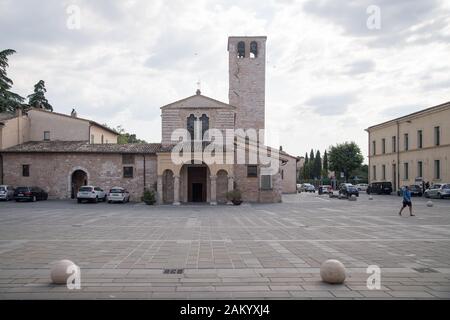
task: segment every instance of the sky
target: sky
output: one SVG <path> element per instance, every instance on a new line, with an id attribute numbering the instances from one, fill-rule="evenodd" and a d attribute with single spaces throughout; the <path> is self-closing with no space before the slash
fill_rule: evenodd
<path id="1" fill-rule="evenodd" d="M 8 75 L 14 82 L 13 91 L 25 97 L 32 92 L 34 84 L 42 79 L 46 82 L 47 97 L 56 112 L 69 113 L 75 107 L 79 116 L 115 127 L 119 125 L 149 142 L 159 142 L 161 138 L 160 107 L 194 94 L 200 81 L 202 94 L 228 103 L 228 63 L 227 36 L 267 35 L 266 100 L 266 129 L 270 135 L 276 136 L 285 151 L 300 157 L 312 149 L 323 151 L 333 145 L 347 141 L 356 141 L 365 157 L 368 149 L 366 127 L 431 106 L 450 101 L 450 1 L 442 0 L 297 0 L 182 1 L 162 0 L 143 1 L 131 0 L 114 1 L 108 0 L 0 0 L 0 50 L 11 48 L 18 52 L 9 59 Z"/>

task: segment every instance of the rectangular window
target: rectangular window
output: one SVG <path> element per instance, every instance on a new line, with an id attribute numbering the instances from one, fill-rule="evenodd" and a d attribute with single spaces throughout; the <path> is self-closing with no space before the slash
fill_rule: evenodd
<path id="1" fill-rule="evenodd" d="M 95 138 L 94 140 L 95 137 L 92 133 L 91 138 L 91 144 L 94 144 Z"/>
<path id="2" fill-rule="evenodd" d="M 434 138 L 435 146 L 439 146 L 440 144 L 440 128 L 441 127 L 438 126 L 434 127 Z"/>
<path id="3" fill-rule="evenodd" d="M 383 138 L 382 141 L 382 153 L 385 154 L 386 152 L 386 139 Z"/>
<path id="4" fill-rule="evenodd" d="M 248 165 L 247 168 L 247 177 L 257 177 L 257 166 L 255 165 Z"/>
<path id="5" fill-rule="evenodd" d="M 423 148 L 423 135 L 422 130 L 418 130 L 417 135 L 417 147 L 420 148 L 418 149 Z"/>
<path id="6" fill-rule="evenodd" d="M 122 164 L 134 164 L 135 162 L 135 155 L 133 154 L 122 154 Z"/>
<path id="7" fill-rule="evenodd" d="M 404 163 L 404 180 L 408 180 L 409 178 L 409 165 L 408 163 Z"/>
<path id="8" fill-rule="evenodd" d="M 417 170 L 418 177 L 423 177 L 423 163 L 422 161 L 418 161 L 418 165 Z"/>
<path id="9" fill-rule="evenodd" d="M 440 160 L 435 160 L 434 163 L 434 173 L 435 179 L 439 179 L 441 178 L 440 173 Z"/>
<path id="10" fill-rule="evenodd" d="M 407 151 L 409 150 L 409 136 L 406 132 L 406 134 L 404 134 L 404 150 Z"/>
<path id="11" fill-rule="evenodd" d="M 382 165 L 382 180 L 386 180 L 386 166 L 384 165 Z"/>
<path id="12" fill-rule="evenodd" d="M 376 177 L 376 167 L 377 166 L 373 165 L 373 169 L 371 170 L 373 170 L 372 175 L 373 180 L 374 180 L 378 179 Z"/>
<path id="13" fill-rule="evenodd" d="M 50 131 L 44 131 L 44 141 L 49 141 L 50 139 Z"/>
<path id="14" fill-rule="evenodd" d="M 126 178 L 133 178 L 133 167 L 128 166 L 124 166 L 126 167 L 123 167 L 123 177 Z"/>
<path id="15" fill-rule="evenodd" d="M 375 155 L 376 153 L 376 141 L 373 141 L 372 144 L 372 155 Z"/>
<path id="16" fill-rule="evenodd" d="M 395 153 L 396 151 L 396 136 L 393 136 L 392 139 L 392 152 Z"/>
<path id="17" fill-rule="evenodd" d="M 22 165 L 22 176 L 27 177 L 29 177 L 30 173 L 30 165 L 26 164 L 27 165 Z"/>
<path id="18" fill-rule="evenodd" d="M 272 176 L 270 175 L 261 175 L 261 189 L 264 190 L 271 190 L 272 188 Z"/>

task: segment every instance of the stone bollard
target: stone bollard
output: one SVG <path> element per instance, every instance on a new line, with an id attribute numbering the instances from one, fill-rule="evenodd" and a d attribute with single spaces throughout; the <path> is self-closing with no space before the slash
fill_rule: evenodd
<path id="1" fill-rule="evenodd" d="M 346 275 L 346 270 L 344 265 L 339 261 L 334 259 L 329 259 L 331 260 L 327 260 L 321 265 L 320 272 L 321 277 L 324 282 L 332 284 L 341 284 L 345 281 Z"/>
<path id="2" fill-rule="evenodd" d="M 357 199 L 356 195 L 351 195 L 348 200 L 351 201 L 356 201 Z"/>
<path id="3" fill-rule="evenodd" d="M 72 273 L 68 273 L 68 268 L 72 266 L 76 266 L 72 261 L 64 259 L 65 260 L 60 260 L 54 263 L 51 269 L 51 271 L 50 275 L 51 279 L 54 284 L 67 284 L 67 280 L 71 274 Z"/>
<path id="4" fill-rule="evenodd" d="M 369 195 L 368 200 L 373 200 L 373 196 Z"/>
<path id="5" fill-rule="evenodd" d="M 430 199 L 428 202 L 427 200 L 426 206 L 429 207 L 433 207 L 433 203 Z"/>

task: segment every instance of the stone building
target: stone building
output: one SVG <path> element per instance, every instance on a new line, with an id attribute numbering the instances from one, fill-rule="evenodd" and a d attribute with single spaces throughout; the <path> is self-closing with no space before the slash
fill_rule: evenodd
<path id="1" fill-rule="evenodd" d="M 162 138 L 160 143 L 118 145 L 117 133 L 92 121 L 34 109 L 23 115 L 17 115 L 14 120 L 8 119 L 3 126 L 2 138 L 6 141 L 2 151 L 3 183 L 14 185 L 37 185 L 47 190 L 51 198 L 72 198 L 80 186 L 88 184 L 108 189 L 114 186 L 121 186 L 129 189 L 132 200 L 139 200 L 145 188 L 156 190 L 158 203 L 170 203 L 176 205 L 190 202 L 227 203 L 226 193 L 234 189 L 241 190 L 243 201 L 256 202 L 280 202 L 282 192 L 291 193 L 296 192 L 296 158 L 277 148 L 266 148 L 261 130 L 265 129 L 265 89 L 266 37 L 228 37 L 229 70 L 229 103 L 222 102 L 201 94 L 199 89 L 196 94 L 161 107 Z M 256 156 L 256 161 L 249 161 L 261 148 L 267 151 L 266 157 Z M 46 116 L 57 117 L 50 125 L 43 120 Z M 180 129 L 189 142 L 180 141 Z M 182 155 L 181 161 L 174 160 L 175 154 Z M 209 159 L 204 155 L 212 148 Z M 12 123 L 28 123 L 18 127 Z M 242 153 L 246 161 L 240 163 Z M 270 170 L 274 163 L 277 170 Z M 198 142 L 201 148 L 193 148 Z M 257 136 L 250 135 L 253 129 Z M 212 158 L 221 161 L 208 161 Z M 180 146 L 185 148 L 179 153 Z M 225 139 L 219 141 L 219 135 Z"/>
<path id="2" fill-rule="evenodd" d="M 369 182 L 391 181 L 395 190 L 405 185 L 410 185 L 421 181 L 433 183 L 444 182 L 450 182 L 450 101 L 442 104 L 372 126 L 367 129 L 369 146 Z"/>

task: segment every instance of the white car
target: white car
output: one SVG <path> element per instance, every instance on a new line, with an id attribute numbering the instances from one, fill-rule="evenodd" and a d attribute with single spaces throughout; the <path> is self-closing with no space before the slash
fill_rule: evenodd
<path id="1" fill-rule="evenodd" d="M 368 185 L 369 184 L 360 183 L 362 184 L 358 184 L 355 186 L 358 190 L 359 191 L 367 191 Z"/>
<path id="2" fill-rule="evenodd" d="M 107 197 L 106 192 L 102 189 L 100 187 L 94 186 L 82 186 L 79 190 L 77 194 L 77 202 L 80 203 L 83 201 L 94 202 L 102 201 L 106 201 Z"/>
<path id="3" fill-rule="evenodd" d="M 129 192 L 125 189 L 121 187 L 114 187 L 110 189 L 110 190 L 107 197 L 108 201 L 108 203 L 117 202 L 123 202 L 121 203 L 129 202 L 130 196 Z"/>
<path id="4" fill-rule="evenodd" d="M 313 192 L 313 193 L 315 192 L 315 188 L 314 185 L 308 183 L 304 183 L 302 187 L 303 191 L 308 192 Z"/>
<path id="5" fill-rule="evenodd" d="M 425 191 L 424 196 L 427 198 L 438 198 L 442 199 L 445 198 L 450 197 L 450 183 L 435 183 L 437 184 L 433 184 L 433 186 L 426 190 Z"/>
<path id="6" fill-rule="evenodd" d="M 6 201 L 14 199 L 14 189 L 12 186 L 6 185 L 0 185 L 0 200 L 6 200 Z"/>

